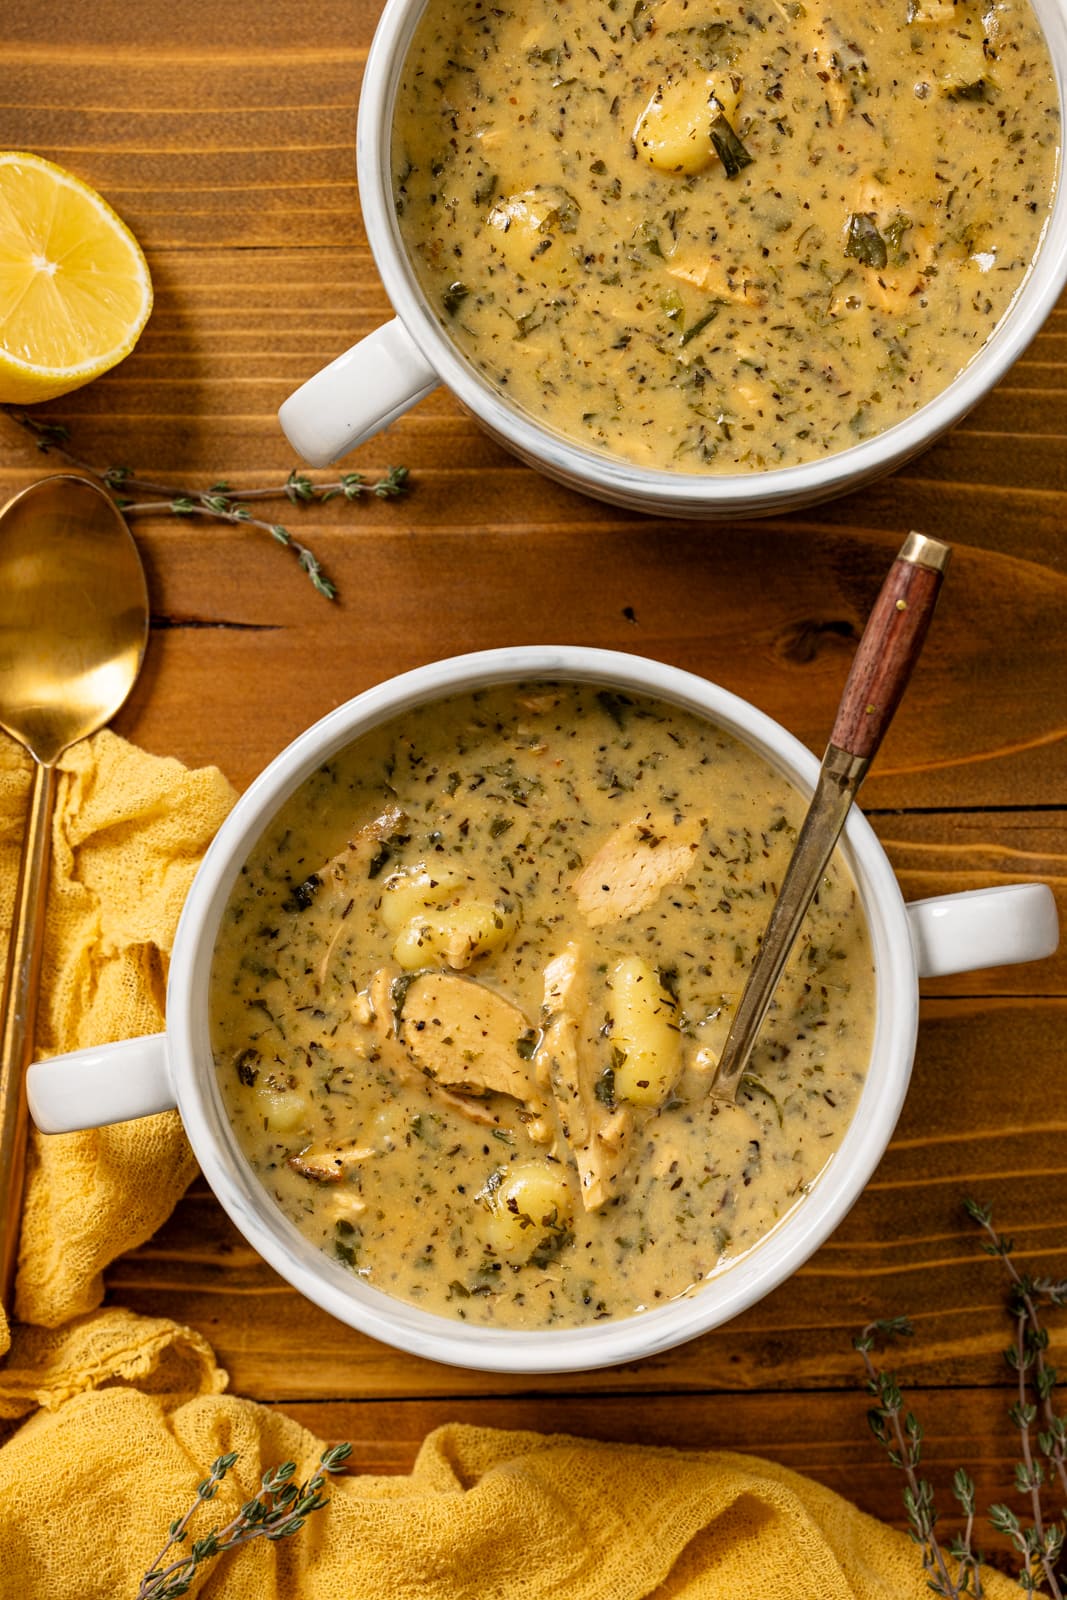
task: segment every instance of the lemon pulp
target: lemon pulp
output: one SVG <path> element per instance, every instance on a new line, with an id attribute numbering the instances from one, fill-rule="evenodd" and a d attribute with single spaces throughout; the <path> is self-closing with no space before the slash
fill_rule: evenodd
<path id="1" fill-rule="evenodd" d="M 132 349 L 151 311 L 152 289 L 147 264 L 134 236 L 98 193 L 63 169 L 33 154 L 0 152 L 0 402 L 31 403 L 63 395 L 114 366 Z"/>

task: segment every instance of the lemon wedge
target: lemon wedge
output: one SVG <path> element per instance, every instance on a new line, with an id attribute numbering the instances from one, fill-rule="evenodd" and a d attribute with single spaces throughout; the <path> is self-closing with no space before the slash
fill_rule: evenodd
<path id="1" fill-rule="evenodd" d="M 49 400 L 73 390 L 108 370 L 131 352 L 152 308 L 152 287 L 146 260 L 130 231 L 99 194 L 65 170 L 36 155 L 3 151 L 0 155 L 0 402 L 22 404 Z"/>

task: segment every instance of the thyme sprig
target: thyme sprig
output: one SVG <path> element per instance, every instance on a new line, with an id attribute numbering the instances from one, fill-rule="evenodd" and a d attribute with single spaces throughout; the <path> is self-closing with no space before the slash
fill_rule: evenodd
<path id="1" fill-rule="evenodd" d="M 1017 1582 L 1026 1593 L 1046 1589 L 1053 1600 L 1065 1600 L 1064 1574 L 1057 1570 L 1067 1536 L 1067 1425 L 1052 1403 L 1058 1374 L 1047 1360 L 1049 1336 L 1041 1321 L 1041 1308 L 1067 1306 L 1067 1282 L 1021 1273 L 1012 1259 L 1014 1242 L 995 1231 L 990 1207 L 965 1198 L 965 1210 L 984 1232 L 983 1251 L 1003 1261 L 1009 1280 L 1008 1312 L 1014 1324 L 1014 1338 L 1003 1356 L 1017 1376 L 1017 1394 L 1008 1414 L 1019 1431 L 1021 1458 L 1015 1469 L 1015 1489 L 1029 1501 L 1029 1526 L 1008 1504 L 996 1503 L 987 1510 L 990 1526 L 1010 1540 L 1022 1563 Z M 906 1411 L 896 1375 L 878 1368 L 871 1357 L 878 1340 L 908 1336 L 914 1331 L 906 1318 L 896 1317 L 869 1323 L 853 1341 L 865 1367 L 868 1390 L 878 1403 L 867 1413 L 870 1427 L 892 1464 L 905 1473 L 904 1499 L 910 1536 L 920 1546 L 928 1586 L 934 1594 L 953 1600 L 966 1595 L 982 1600 L 981 1555 L 972 1544 L 976 1513 L 974 1482 L 962 1467 L 954 1475 L 953 1492 L 964 1516 L 964 1528 L 943 1549 L 936 1535 L 937 1514 L 931 1484 L 919 1475 L 923 1432 L 913 1413 Z M 1057 1483 L 1065 1501 L 1060 1517 L 1048 1518 L 1041 1491 Z M 950 1574 L 949 1557 L 957 1570 Z"/>
<path id="2" fill-rule="evenodd" d="M 353 1447 L 343 1442 L 322 1452 L 317 1472 L 306 1483 L 294 1484 L 296 1465 L 290 1461 L 268 1470 L 262 1477 L 260 1490 L 227 1525 L 192 1541 L 179 1557 L 167 1562 L 170 1553 L 189 1539 L 189 1525 L 198 1508 L 215 1497 L 219 1486 L 238 1459 L 236 1451 L 222 1455 L 213 1462 L 208 1477 L 199 1484 L 195 1500 L 186 1512 L 170 1526 L 168 1540 L 141 1582 L 135 1600 L 174 1600 L 188 1591 L 204 1562 L 261 1537 L 276 1542 L 298 1532 L 308 1516 L 330 1503 L 321 1493 L 328 1475 L 342 1471 Z"/>
<path id="3" fill-rule="evenodd" d="M 179 517 L 202 517 L 263 530 L 293 553 L 303 571 L 307 574 L 316 590 L 328 600 L 336 599 L 338 590 L 312 550 L 292 534 L 285 525 L 254 516 L 247 508 L 247 502 L 285 498 L 297 507 L 342 498 L 350 503 L 369 495 L 382 499 L 399 497 L 408 489 L 409 468 L 389 467 L 382 478 L 370 484 L 360 472 L 348 472 L 327 483 L 315 483 L 307 474 L 294 469 L 282 485 L 255 489 L 239 489 L 222 480 L 203 490 L 178 489 L 140 477 L 128 466 L 113 466 L 101 470 L 78 458 L 68 447 L 70 434 L 66 425 L 4 407 L 11 419 L 33 436 L 38 449 L 43 453 L 57 452 L 69 464 L 97 480 L 109 491 L 125 516 L 169 514 Z"/>
<path id="4" fill-rule="evenodd" d="M 1046 1582 L 1051 1595 L 1062 1600 L 1063 1592 L 1055 1569 L 1062 1553 L 1067 1526 L 1059 1521 L 1045 1521 L 1041 1490 L 1048 1480 L 1058 1481 L 1067 1506 L 1067 1423 L 1053 1410 L 1053 1395 L 1057 1374 L 1047 1361 L 1048 1332 L 1040 1323 L 1039 1309 L 1043 1302 L 1058 1308 L 1067 1304 L 1067 1280 L 1058 1282 L 1020 1273 L 1011 1258 L 1014 1242 L 995 1232 L 990 1208 L 966 1199 L 967 1213 L 981 1226 L 986 1236 L 981 1248 L 1004 1262 L 1010 1278 L 1009 1313 L 1015 1321 L 1015 1342 L 1004 1351 L 1005 1359 L 1017 1374 L 1017 1398 L 1008 1415 L 1019 1430 L 1022 1459 L 1015 1467 L 1015 1489 L 1030 1499 L 1031 1526 L 1025 1529 L 1016 1514 L 1004 1503 L 990 1507 L 990 1519 L 996 1530 L 1008 1536 L 1025 1563 L 1019 1584 L 1031 1593 Z"/>
<path id="5" fill-rule="evenodd" d="M 895 1374 L 875 1367 L 872 1356 L 877 1340 L 911 1336 L 915 1331 L 906 1317 L 896 1317 L 869 1322 L 853 1341 L 866 1369 L 868 1391 L 878 1402 L 866 1415 L 873 1435 L 886 1450 L 891 1464 L 904 1472 L 906 1481 L 903 1495 L 910 1537 L 919 1545 L 930 1591 L 949 1600 L 968 1593 L 981 1600 L 980 1556 L 973 1552 L 971 1543 L 974 1515 L 974 1483 L 962 1468 L 955 1474 L 954 1493 L 966 1517 L 965 1532 L 948 1547 L 956 1562 L 956 1579 L 950 1575 L 947 1558 L 934 1530 L 938 1520 L 931 1483 L 919 1475 L 924 1433 L 913 1412 L 904 1410 L 903 1395 Z"/>

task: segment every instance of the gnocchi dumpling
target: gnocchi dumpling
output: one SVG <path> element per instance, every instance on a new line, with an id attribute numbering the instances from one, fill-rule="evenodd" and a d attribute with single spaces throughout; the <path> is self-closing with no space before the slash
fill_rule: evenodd
<path id="1" fill-rule="evenodd" d="M 393 958 L 406 971 L 413 971 L 426 966 L 443 963 L 454 970 L 463 970 L 478 957 L 502 948 L 511 936 L 516 921 L 514 909 L 503 900 L 491 901 L 472 897 L 413 918 L 400 932 L 393 947 Z"/>
<path id="2" fill-rule="evenodd" d="M 732 122 L 741 97 L 740 80 L 721 74 L 681 79 L 659 86 L 638 118 L 632 135 L 639 155 L 656 170 L 666 173 L 687 176 L 704 171 L 717 157 L 711 134 L 712 119 L 720 111 Z"/>
<path id="3" fill-rule="evenodd" d="M 305 1126 L 310 1113 L 310 1103 L 304 1095 L 292 1090 L 277 1090 L 264 1087 L 255 1091 L 257 1106 L 268 1129 L 276 1133 L 290 1133 Z"/>
<path id="4" fill-rule="evenodd" d="M 573 1218 L 573 1199 L 564 1169 L 556 1170 L 542 1162 L 526 1161 L 510 1167 L 499 1183 L 484 1193 L 489 1208 L 484 1230 L 486 1241 L 498 1255 L 515 1262 L 526 1260 L 546 1237 L 565 1232 Z"/>
<path id="5" fill-rule="evenodd" d="M 681 1040 L 676 1002 L 664 988 L 655 968 L 638 955 L 622 959 L 611 973 L 612 1011 L 609 1034 L 612 1051 L 615 1099 L 637 1105 L 653 1107 L 663 1103 L 675 1082 L 681 1066 Z"/>
<path id="6" fill-rule="evenodd" d="M 512 273 L 522 279 L 532 278 L 542 285 L 560 285 L 573 274 L 578 262 L 571 238 L 578 226 L 579 206 L 563 189 L 546 186 L 531 189 L 506 198 L 493 206 L 486 219 L 492 232 L 489 236 L 493 253 L 501 258 Z"/>
<path id="7" fill-rule="evenodd" d="M 455 871 L 444 869 L 437 871 L 422 865 L 411 870 L 393 874 L 384 884 L 379 911 L 382 923 L 390 932 L 398 933 L 418 915 L 454 896 L 465 885 L 465 879 Z"/>
<path id="8" fill-rule="evenodd" d="M 923 26 L 949 24 L 957 19 L 956 0 L 908 0 L 907 20 L 910 24 Z"/>

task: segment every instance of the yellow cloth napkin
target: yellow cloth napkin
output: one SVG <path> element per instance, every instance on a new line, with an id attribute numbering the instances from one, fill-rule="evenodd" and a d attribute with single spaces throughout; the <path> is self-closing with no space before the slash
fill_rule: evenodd
<path id="1" fill-rule="evenodd" d="M 824 1488 L 784 1468 L 743 1455 L 687 1453 L 450 1425 L 427 1437 L 410 1477 L 361 1476 L 333 1481 L 330 1503 L 289 1540 L 232 1551 L 210 1567 L 201 1594 L 216 1600 L 619 1600 L 737 1600 L 741 1596 L 788 1596 L 805 1600 L 929 1600 L 915 1546 Z M 239 1451 L 238 1465 L 190 1531 L 194 1538 L 227 1522 L 256 1491 L 263 1470 L 289 1458 L 304 1479 L 313 1470 L 323 1444 L 282 1414 L 227 1396 L 195 1398 L 173 1406 L 129 1388 L 79 1395 L 55 1413 L 39 1413 L 0 1453 L 0 1586 L 10 1596 L 132 1597 L 175 1517 L 191 1503 L 206 1464 L 225 1451 Z M 1020 1591 L 1004 1577 L 986 1576 L 987 1600 L 1005 1600 Z"/>
<path id="2" fill-rule="evenodd" d="M 233 802 L 233 789 L 215 768 L 191 772 L 175 760 L 150 756 L 108 731 L 75 746 L 61 760 L 53 829 L 53 850 L 37 1029 L 37 1053 L 50 1054 L 162 1030 L 168 960 L 178 916 L 200 859 Z M 48 1327 L 58 1326 L 101 1303 L 103 1269 L 119 1255 L 150 1237 L 167 1217 L 197 1169 L 176 1112 L 99 1130 L 32 1140 L 23 1221 L 16 1306 L 19 1319 Z M 31 772 L 29 758 L 11 741 L 0 736 L 0 960 L 6 953 Z M 5 1328 L 0 1324 L 0 1353 L 6 1346 Z"/>
<path id="3" fill-rule="evenodd" d="M 822 1487 L 772 1463 L 734 1454 L 698 1454 L 450 1425 L 427 1438 L 410 1477 L 353 1476 L 331 1482 L 331 1503 L 290 1540 L 258 1543 L 212 1562 L 195 1587 L 212 1600 L 362 1600 L 735 1600 L 738 1595 L 791 1595 L 803 1600 L 921 1600 L 928 1592 L 915 1545 Z M 240 1458 L 214 1501 L 199 1510 L 193 1537 L 227 1521 L 256 1492 L 265 1469 L 292 1458 L 304 1478 L 312 1473 L 324 1445 L 282 1413 L 223 1394 L 227 1378 L 195 1330 L 100 1304 L 104 1266 L 152 1234 L 169 1213 L 195 1168 L 174 1113 L 110 1129 L 33 1141 L 14 1330 L 0 1323 L 0 1415 L 11 1435 L 0 1451 L 0 1598 L 132 1596 L 216 1456 L 235 1449 Z M 38 1038 L 42 1054 L 161 1029 L 167 964 L 178 913 L 200 858 L 233 796 L 221 775 L 152 757 L 106 732 L 65 757 L 59 789 Z M 29 776 L 29 766 L 14 746 L 0 742 L 0 919 L 10 912 Z M 1019 1592 L 1007 1580 L 988 1574 L 989 1600 Z"/>

